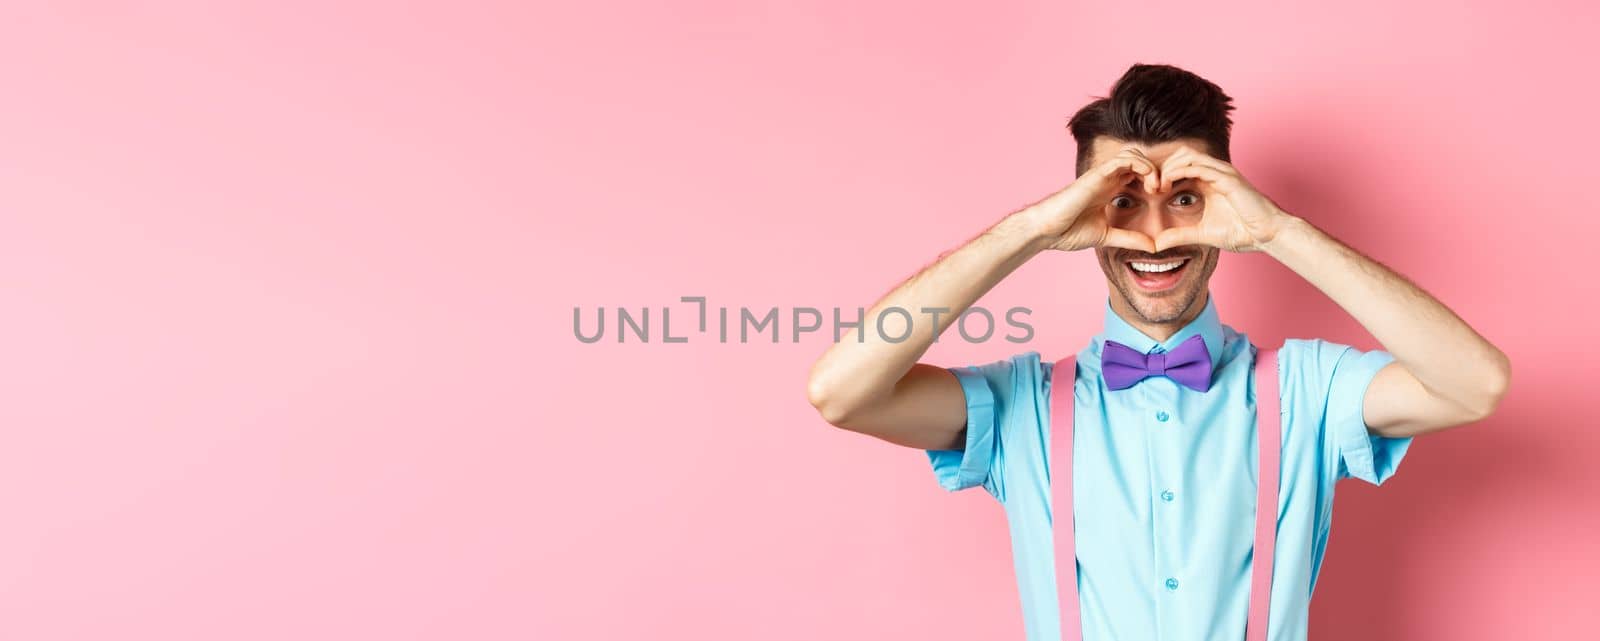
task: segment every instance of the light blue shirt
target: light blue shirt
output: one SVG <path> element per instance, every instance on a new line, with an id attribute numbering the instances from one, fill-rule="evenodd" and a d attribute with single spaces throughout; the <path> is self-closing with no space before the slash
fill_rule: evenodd
<path id="1" fill-rule="evenodd" d="M 1246 336 L 1219 322 L 1213 298 L 1197 318 L 1161 344 L 1131 326 L 1106 306 L 1103 332 L 1078 354 L 1075 393 L 1074 491 L 1080 603 L 1085 640 L 1243 640 L 1248 608 L 1257 472 L 1252 346 Z M 1303 641 L 1307 636 L 1309 602 L 1328 541 L 1336 481 L 1350 476 L 1378 485 L 1393 474 L 1411 441 L 1370 435 L 1361 415 L 1365 390 L 1377 371 L 1394 358 L 1383 350 L 1366 352 L 1320 340 L 1290 339 L 1279 349 L 1283 432 L 1277 544 L 1269 622 L 1269 639 Z M 1011 533 L 1012 553 L 1028 640 L 1057 641 L 1060 631 L 1053 548 L 1049 468 L 1051 364 L 1031 352 L 986 365 L 953 369 L 964 390 L 968 414 L 964 449 L 927 451 L 939 483 L 949 491 L 982 486 L 1003 505 Z M 1099 368 L 1103 341 L 1111 339 L 1144 353 L 1165 352 L 1198 333 L 1213 359 L 1213 384 L 1207 393 L 1196 392 L 1165 377 L 1151 377 L 1123 390 L 1107 391 Z"/>

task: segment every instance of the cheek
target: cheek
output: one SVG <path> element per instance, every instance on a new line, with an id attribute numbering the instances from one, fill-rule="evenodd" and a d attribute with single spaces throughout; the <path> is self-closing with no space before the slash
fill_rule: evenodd
<path id="1" fill-rule="evenodd" d="M 1131 209 L 1120 208 L 1113 205 L 1107 204 L 1103 210 L 1108 225 L 1115 228 L 1126 228 L 1133 217 Z"/>
<path id="2" fill-rule="evenodd" d="M 1104 274 L 1110 278 L 1117 278 L 1119 266 L 1110 257 L 1108 252 L 1102 248 L 1096 248 L 1095 251 L 1097 261 L 1101 267 Z"/>
<path id="3" fill-rule="evenodd" d="M 1114 228 L 1127 229 L 1137 227 L 1140 213 L 1146 210 L 1145 206 L 1138 204 L 1125 208 L 1118 208 L 1107 204 L 1105 211 L 1108 225 Z"/>
<path id="4" fill-rule="evenodd" d="M 1203 267 L 1199 276 L 1202 279 L 1209 278 L 1214 271 L 1220 259 L 1221 250 L 1212 250 L 1201 257 L 1203 261 L 1202 263 Z"/>
<path id="5" fill-rule="evenodd" d="M 1111 262 L 1108 256 L 1108 252 L 1103 248 L 1096 248 L 1094 251 L 1098 262 L 1103 267 L 1110 265 Z"/>
<path id="6" fill-rule="evenodd" d="M 1193 205 L 1186 207 L 1175 206 L 1169 207 L 1169 211 L 1173 219 L 1180 225 L 1197 225 L 1202 218 L 1203 212 L 1203 207 L 1199 205 Z"/>

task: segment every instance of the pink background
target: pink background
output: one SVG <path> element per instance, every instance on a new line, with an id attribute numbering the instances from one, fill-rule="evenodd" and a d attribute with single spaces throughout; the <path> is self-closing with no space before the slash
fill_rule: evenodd
<path id="1" fill-rule="evenodd" d="M 122 6 L 87 1 L 0 8 L 0 355 L 0 507 L 0 639 L 1022 639 L 1003 514 L 980 490 L 947 496 L 920 453 L 826 427 L 804 401 L 804 378 L 827 337 L 740 346 L 694 333 L 680 296 L 705 295 L 712 306 L 855 308 L 1009 211 L 1067 183 L 1073 158 L 1064 119 L 1136 61 L 1180 63 L 1218 82 L 1238 99 L 1235 161 L 1267 194 L 1437 294 L 1514 358 L 1514 389 L 1492 421 L 1420 439 L 1396 478 L 1382 488 L 1342 483 L 1331 548 L 1312 613 L 1313 639 L 1570 639 L 1600 627 L 1594 319 L 1597 13 L 1592 2 L 1408 3 L 1380 0 L 1295 8 L 1276 2 L 1005 4 L 898 2 L 638 2 L 573 8 L 386 3 Z M 986 308 L 1032 307 L 1032 344 L 941 342 L 929 359 L 950 365 L 1077 349 L 1098 329 L 1105 287 L 1089 253 L 1045 255 L 991 292 Z M 1362 328 L 1290 272 L 1259 256 L 1227 255 L 1214 283 L 1224 321 L 1266 343 L 1311 336 L 1377 348 Z M 572 308 L 670 306 L 689 344 L 581 344 L 572 336 Z"/>

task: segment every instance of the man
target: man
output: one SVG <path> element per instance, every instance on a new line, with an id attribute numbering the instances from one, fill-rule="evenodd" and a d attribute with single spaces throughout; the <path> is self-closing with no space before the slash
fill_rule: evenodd
<path id="1" fill-rule="evenodd" d="M 1060 631 L 1048 468 L 1050 386 L 1071 380 L 1077 405 L 1072 473 L 1082 639 L 1242 639 L 1245 631 L 1255 513 L 1255 420 L 1252 365 L 1258 346 L 1221 321 L 1207 285 L 1222 252 L 1266 252 L 1325 293 L 1370 331 L 1386 350 L 1365 352 L 1317 339 L 1286 341 L 1278 355 L 1282 421 L 1280 509 L 1272 578 L 1269 639 L 1306 639 L 1309 601 L 1328 538 L 1335 481 L 1351 476 L 1377 485 L 1393 474 L 1414 436 L 1483 419 L 1495 409 L 1509 383 L 1509 359 L 1432 296 L 1280 207 L 1253 187 L 1229 162 L 1230 100 L 1213 82 L 1171 66 L 1135 65 L 1113 86 L 1110 96 L 1083 107 L 1068 124 L 1077 144 L 1077 178 L 1068 187 L 1012 214 L 884 296 L 864 318 L 890 308 L 941 311 L 906 325 L 866 323 L 831 347 L 812 370 L 807 395 L 827 423 L 927 452 L 940 484 L 952 491 L 981 485 L 1005 507 L 1029 640 L 1078 638 Z M 947 369 L 918 362 L 935 338 L 1001 279 L 1041 252 L 1093 249 L 1109 286 L 1102 333 L 1078 354 L 1076 372 L 1055 372 L 1033 352 L 978 367 Z M 1211 370 L 1193 388 L 1160 373 L 1112 386 L 1103 375 L 1100 360 L 1111 343 L 1145 354 L 1167 354 L 1200 341 Z"/>

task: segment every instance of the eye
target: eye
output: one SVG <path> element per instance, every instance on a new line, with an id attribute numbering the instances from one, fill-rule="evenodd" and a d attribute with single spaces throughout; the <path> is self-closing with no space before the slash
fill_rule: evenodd
<path id="1" fill-rule="evenodd" d="M 1136 204 L 1134 200 L 1130 197 L 1125 195 L 1119 195 L 1112 199 L 1110 203 L 1114 209 L 1126 209 L 1133 208 Z"/>
<path id="2" fill-rule="evenodd" d="M 1177 195 L 1172 201 L 1173 204 L 1180 207 L 1189 207 L 1200 203 L 1199 197 L 1195 194 L 1191 192 L 1187 192 Z"/>

